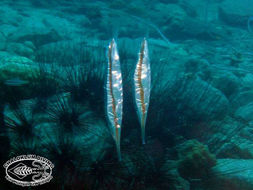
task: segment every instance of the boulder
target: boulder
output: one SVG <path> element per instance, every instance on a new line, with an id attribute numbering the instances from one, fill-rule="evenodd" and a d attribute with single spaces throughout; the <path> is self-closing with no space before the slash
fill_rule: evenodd
<path id="1" fill-rule="evenodd" d="M 7 46 L 6 50 L 9 52 L 14 53 L 18 55 L 26 57 L 32 59 L 34 59 L 34 49 L 31 48 L 26 46 L 25 44 L 19 43 L 8 43 Z"/>
<path id="2" fill-rule="evenodd" d="M 212 86 L 213 86 L 218 89 L 226 95 L 226 97 L 230 97 L 233 93 L 235 93 L 239 90 L 240 86 L 240 82 L 239 78 L 232 73 L 233 72 L 225 71 L 221 71 L 223 70 L 218 71 L 216 70 L 212 75 L 212 80 L 211 82 Z"/>
<path id="3" fill-rule="evenodd" d="M 185 5 L 188 3 L 183 3 L 181 7 L 176 4 L 169 4 L 157 3 L 154 8 L 150 14 L 151 16 L 151 20 L 159 26 L 159 30 L 169 39 L 175 40 L 190 39 L 194 38 L 204 40 L 216 40 L 226 35 L 224 29 L 213 24 L 209 23 L 201 18 L 196 18 L 190 17 L 186 14 L 197 14 L 195 13 L 187 13 L 188 5 Z M 158 32 L 153 29 L 151 35 L 158 36 Z"/>
<path id="4" fill-rule="evenodd" d="M 238 145 L 234 143 L 230 142 L 231 143 L 227 143 L 223 144 L 221 148 L 220 147 L 216 153 L 216 156 L 219 158 L 225 158 L 242 159 L 252 159 L 253 157 L 248 148 L 250 147 L 246 146 L 247 147 L 240 146 L 243 144 Z"/>
<path id="5" fill-rule="evenodd" d="M 0 57 L 0 78 L 2 81 L 14 78 L 18 78 L 24 80 L 31 79 L 36 71 L 38 71 L 39 67 L 31 60 L 25 57 L 19 56 L 15 56 L 8 54 L 6 56 Z"/>
<path id="6" fill-rule="evenodd" d="M 10 125 L 16 127 L 11 121 L 12 120 L 18 123 L 22 123 L 21 119 L 20 114 L 26 118 L 29 124 L 32 123 L 30 127 L 34 127 L 31 131 L 32 135 L 22 140 L 25 141 L 17 145 L 15 140 L 23 136 L 25 133 L 21 131 L 11 130 L 10 129 L 8 134 L 11 141 L 12 151 L 17 146 L 23 150 L 31 151 L 28 141 L 30 140 L 34 141 L 35 145 L 34 147 L 34 151 L 50 159 L 49 155 L 53 156 L 57 156 L 57 152 L 52 152 L 48 153 L 49 150 L 54 151 L 55 145 L 58 146 L 56 151 L 62 151 L 65 147 L 60 143 L 66 143 L 67 148 L 74 148 L 67 151 L 72 151 L 77 153 L 83 156 L 74 161 L 78 162 L 79 160 L 82 165 L 88 167 L 90 163 L 97 161 L 104 152 L 109 145 L 110 139 L 112 138 L 110 133 L 107 128 L 103 120 L 91 118 L 95 117 L 89 108 L 84 106 L 79 117 L 80 121 L 84 118 L 90 121 L 85 125 L 85 129 L 80 130 L 78 133 L 61 133 L 62 131 L 58 129 L 60 124 L 51 119 L 50 115 L 46 112 L 34 113 L 33 107 L 35 106 L 36 100 L 32 99 L 28 99 L 20 102 L 19 110 L 13 109 L 7 105 L 4 111 L 6 121 L 5 122 Z M 52 96 L 50 99 L 50 105 L 53 106 L 57 100 L 57 97 Z M 56 112 L 55 114 L 56 118 L 58 117 Z M 63 95 L 63 98 L 68 98 Z M 6 118 L 12 118 L 10 120 Z M 58 160 L 54 161 L 58 163 Z M 84 127 L 80 124 L 80 126 Z M 74 135 L 74 139 L 72 135 Z"/>
<path id="7" fill-rule="evenodd" d="M 31 41 L 32 41 L 35 46 L 38 47 L 43 45 L 46 44 L 54 42 L 60 41 L 62 38 L 57 31 L 53 29 L 49 31 L 48 30 L 44 31 L 43 29 L 38 29 L 38 30 L 33 32 L 25 31 L 20 31 L 19 35 L 16 35 L 10 40 L 20 42 Z"/>
<path id="8" fill-rule="evenodd" d="M 252 16 L 253 10 L 253 5 L 252 1 L 244 0 L 234 0 L 232 1 L 228 0 L 224 0 L 220 5 L 219 12 L 218 12 L 220 20 L 229 25 L 238 27 L 247 28 L 247 25 L 249 17 Z"/>
<path id="9" fill-rule="evenodd" d="M 208 149 L 208 147 L 202 144 L 196 140 L 189 140 L 178 146 L 177 148 L 179 156 L 178 166 L 178 170 L 181 176 L 185 178 L 186 179 L 200 179 L 207 175 L 210 171 L 211 168 L 216 165 L 216 160 L 215 155 L 211 154 Z"/>
<path id="10" fill-rule="evenodd" d="M 87 40 L 65 40 L 58 42 L 46 44 L 38 48 L 35 54 L 35 59 L 37 62 L 46 63 L 51 63 L 58 64 L 62 66 L 84 65 L 92 60 L 96 60 L 98 62 L 102 61 L 101 60 L 101 59 L 105 60 L 105 47 L 108 44 L 103 41 L 89 39 Z"/>
<path id="11" fill-rule="evenodd" d="M 253 74 L 249 73 L 248 73 L 242 78 L 242 83 L 240 84 L 244 87 L 249 89 L 252 88 L 253 84 Z"/>
<path id="12" fill-rule="evenodd" d="M 244 106 L 252 102 L 253 102 L 253 91 L 251 90 L 245 90 L 247 91 L 242 91 L 234 95 L 230 98 L 231 106 L 236 110 L 240 107 Z"/>
<path id="13" fill-rule="evenodd" d="M 253 121 L 253 102 L 249 103 L 249 104 L 239 107 L 235 113 L 236 116 L 247 121 Z"/>
<path id="14" fill-rule="evenodd" d="M 218 159 L 217 161 L 217 165 L 212 169 L 213 173 L 213 177 L 208 179 L 210 180 L 208 184 L 211 189 L 228 190 L 226 189 L 241 190 L 252 190 L 253 188 L 253 161 L 252 159 L 248 160 L 240 159 Z"/>
<path id="15" fill-rule="evenodd" d="M 169 93 L 171 97 L 178 105 L 178 109 L 183 113 L 190 117 L 192 119 L 212 119 L 223 118 L 226 114 L 228 110 L 229 106 L 229 102 L 225 96 L 222 92 L 206 82 L 202 80 L 198 77 L 196 79 L 194 75 L 187 75 L 177 78 L 174 82 L 173 87 L 172 85 Z"/>
<path id="16" fill-rule="evenodd" d="M 22 11 L 16 13 L 18 17 L 23 19 L 19 21 L 16 21 L 17 19 L 11 17 L 16 23 L 15 28 L 8 31 L 8 27 L 3 27 L 4 29 L 2 32 L 8 36 L 8 40 L 14 42 L 22 43 L 26 41 L 32 41 L 35 47 L 39 47 L 46 44 L 59 41 L 63 39 L 72 39 L 72 37 L 76 37 L 77 30 L 81 29 L 77 27 L 76 23 L 74 23 L 65 18 L 65 17 L 58 14 L 57 10 L 53 13 L 46 10 L 41 10 L 39 11 L 33 8 L 28 6 L 26 11 L 29 11 L 29 15 L 27 15 Z M 71 32 L 67 32 L 65 28 L 72 28 Z M 3 16 L 8 16 L 6 12 Z M 13 22 L 11 20 L 8 24 Z"/>

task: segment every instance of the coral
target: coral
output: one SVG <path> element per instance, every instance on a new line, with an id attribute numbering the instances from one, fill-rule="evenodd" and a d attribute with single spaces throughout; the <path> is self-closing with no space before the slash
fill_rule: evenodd
<path id="1" fill-rule="evenodd" d="M 179 146 L 178 151 L 179 155 L 178 168 L 180 175 L 186 179 L 199 179 L 203 178 L 208 177 L 211 168 L 216 165 L 216 159 L 214 155 L 210 153 L 207 147 L 196 140 L 190 140 L 183 143 L 183 144 Z"/>
<path id="2" fill-rule="evenodd" d="M 45 100 L 51 96 L 57 93 L 59 89 L 61 81 L 59 77 L 58 72 L 52 68 L 48 68 L 46 64 L 41 64 L 39 65 L 24 57 L 16 56 L 9 56 L 4 57 L 0 60 L 3 64 L 0 67 L 0 88 L 1 90 L 0 95 L 2 103 L 8 103 L 12 106 L 17 107 L 20 101 L 20 100 L 32 98 L 37 97 L 40 101 L 47 102 L 43 100 Z M 8 81 L 14 81 L 14 83 L 9 84 Z M 20 81 L 22 83 L 17 83 Z M 59 70 L 57 67 L 57 71 Z"/>

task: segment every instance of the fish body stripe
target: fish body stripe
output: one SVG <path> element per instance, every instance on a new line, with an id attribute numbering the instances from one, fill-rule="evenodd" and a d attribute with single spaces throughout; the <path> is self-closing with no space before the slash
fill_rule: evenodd
<path id="1" fill-rule="evenodd" d="M 112 135 L 114 139 L 116 144 L 116 148 L 118 156 L 118 160 L 121 161 L 120 143 L 121 129 L 122 115 L 123 97 L 122 78 L 120 64 L 119 59 L 119 55 L 117 49 L 117 45 L 114 40 L 113 38 L 109 45 L 108 52 L 108 56 L 107 77 L 107 82 L 106 86 L 107 98 L 107 106 L 106 104 L 107 117 L 109 121 Z"/>
<path id="2" fill-rule="evenodd" d="M 149 103 L 150 93 L 151 81 L 150 66 L 148 52 L 148 47 L 146 39 L 144 39 L 141 45 L 139 56 L 136 66 L 134 77 L 135 85 L 135 99 L 137 108 L 137 112 L 140 124 L 141 125 L 142 143 L 145 144 L 145 127 Z"/>
<path id="3" fill-rule="evenodd" d="M 141 48 L 139 59 L 137 66 L 137 88 L 139 88 L 140 97 L 141 109 L 142 113 L 141 124 L 143 126 L 145 122 L 145 117 L 146 107 L 144 99 L 144 94 L 145 96 L 142 82 L 142 68 L 144 55 L 145 45 L 145 41 L 143 41 Z"/>
<path id="4" fill-rule="evenodd" d="M 107 80 L 107 115 L 111 124 L 114 139 L 119 139 L 120 137 L 120 132 L 122 117 L 123 92 L 122 91 L 122 79 L 120 66 L 119 57 L 117 49 L 117 45 L 114 40 L 112 40 L 109 45 L 108 52 L 108 59 Z"/>
<path id="5" fill-rule="evenodd" d="M 114 119 L 114 124 L 116 127 L 116 136 L 117 138 L 119 134 L 117 126 L 119 125 L 118 122 L 118 118 L 116 112 L 116 108 L 115 99 L 113 91 L 112 78 L 112 51 L 113 41 L 110 44 L 108 53 L 109 65 L 109 89 L 111 98 L 112 112 Z"/>

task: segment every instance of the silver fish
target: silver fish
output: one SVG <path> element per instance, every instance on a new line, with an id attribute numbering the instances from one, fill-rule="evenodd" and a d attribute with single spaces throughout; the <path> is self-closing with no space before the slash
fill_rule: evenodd
<path id="1" fill-rule="evenodd" d="M 148 48 L 147 40 L 145 39 L 144 39 L 141 45 L 141 49 L 139 54 L 139 58 L 136 67 L 134 75 L 135 93 L 135 97 L 137 109 L 138 116 L 140 123 L 141 127 L 142 143 L 145 144 L 145 127 L 147 115 L 149 104 L 150 95 L 151 87 L 151 72 L 149 59 Z"/>
<path id="2" fill-rule="evenodd" d="M 107 104 L 106 109 L 107 113 L 107 117 L 109 121 L 112 135 L 115 141 L 119 162 L 121 159 L 120 146 L 121 124 L 122 120 L 123 104 L 123 98 L 122 79 L 119 56 L 117 48 L 117 44 L 113 38 L 109 45 L 108 50 L 108 56 L 107 77 L 106 91 L 107 97 Z"/>
<path id="3" fill-rule="evenodd" d="M 7 80 L 4 82 L 5 85 L 10 86 L 22 86 L 27 84 L 30 82 L 21 79 L 19 78 L 15 78 Z"/>

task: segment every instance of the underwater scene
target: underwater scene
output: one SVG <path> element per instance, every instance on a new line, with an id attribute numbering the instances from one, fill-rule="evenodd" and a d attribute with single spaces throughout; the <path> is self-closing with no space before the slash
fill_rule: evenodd
<path id="1" fill-rule="evenodd" d="M 253 190 L 253 0 L 18 0 L 0 0 L 0 7 L 0 190 L 17 190 L 21 189 L 56 190 Z"/>

